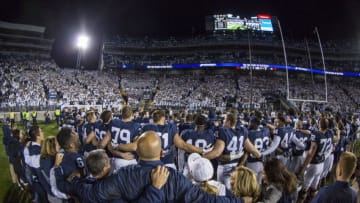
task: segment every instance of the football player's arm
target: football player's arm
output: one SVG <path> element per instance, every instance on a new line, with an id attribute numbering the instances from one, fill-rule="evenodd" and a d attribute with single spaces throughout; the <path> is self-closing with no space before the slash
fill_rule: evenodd
<path id="1" fill-rule="evenodd" d="M 91 141 L 91 144 L 94 146 L 98 146 L 99 142 L 95 136 Z"/>
<path id="2" fill-rule="evenodd" d="M 300 131 L 302 133 L 306 135 L 311 135 L 311 131 L 310 130 L 300 129 L 296 129 L 296 131 Z"/>
<path id="3" fill-rule="evenodd" d="M 95 132 L 96 131 L 92 130 L 88 133 L 87 134 L 87 135 L 85 139 L 84 138 L 84 143 L 87 144 L 88 144 L 94 140 L 96 136 Z"/>
<path id="4" fill-rule="evenodd" d="M 258 158 L 261 157 L 261 154 L 250 141 L 247 137 L 244 144 L 244 146 L 247 152 L 251 153 L 252 154 L 256 157 Z"/>
<path id="5" fill-rule="evenodd" d="M 267 122 L 266 127 L 268 127 L 272 132 L 276 127 L 277 126 L 270 124 L 268 124 Z"/>
<path id="6" fill-rule="evenodd" d="M 130 152 L 132 151 L 136 151 L 137 147 L 137 138 L 139 137 L 135 137 L 133 141 L 134 142 L 132 142 L 128 144 L 120 144 L 115 148 L 118 150 Z"/>
<path id="7" fill-rule="evenodd" d="M 243 156 L 239 159 L 238 166 L 245 166 L 245 164 L 247 161 L 249 155 L 246 151 Z"/>
<path id="8" fill-rule="evenodd" d="M 300 168 L 299 170 L 299 174 L 302 175 L 304 174 L 306 168 L 313 158 L 317 150 L 317 148 L 318 146 L 316 142 L 312 141 L 311 144 L 308 155 L 307 155 L 303 164 Z"/>
<path id="9" fill-rule="evenodd" d="M 98 147 L 100 149 L 104 149 L 110 142 L 111 138 L 111 134 L 109 130 L 108 130 L 102 140 L 99 142 Z"/>
<path id="10" fill-rule="evenodd" d="M 272 141 L 270 146 L 263 152 L 262 153 L 263 156 L 265 156 L 272 153 L 273 152 L 277 149 L 280 143 L 281 138 L 280 137 L 280 136 L 275 135 L 273 141 Z"/>
<path id="11" fill-rule="evenodd" d="M 176 147 L 185 151 L 189 153 L 197 153 L 202 154 L 203 150 L 202 148 L 196 147 L 192 145 L 185 142 L 182 139 L 177 133 L 174 137 L 174 140 L 173 140 Z"/>
<path id="12" fill-rule="evenodd" d="M 335 134 L 332 141 L 333 143 L 337 143 L 340 139 L 340 134 L 341 132 L 339 128 L 336 128 L 335 130 Z"/>
<path id="13" fill-rule="evenodd" d="M 236 154 L 223 154 L 220 156 L 218 158 L 219 161 L 223 161 L 226 162 L 231 161 L 235 159 L 240 159 L 245 154 L 244 151 Z"/>
<path id="14" fill-rule="evenodd" d="M 203 155 L 204 158 L 206 158 L 210 160 L 215 158 L 220 157 L 220 156 L 223 152 L 225 147 L 225 142 L 223 140 L 217 139 L 215 142 L 214 147 L 211 151 Z"/>
<path id="15" fill-rule="evenodd" d="M 295 134 L 291 136 L 290 141 L 290 142 L 295 144 L 297 148 L 302 149 L 300 150 L 305 149 L 306 145 L 299 139 L 295 136 Z"/>
<path id="16" fill-rule="evenodd" d="M 131 160 L 135 158 L 133 154 L 129 152 L 121 152 L 113 148 L 112 144 L 110 142 L 107 147 L 108 149 L 111 153 L 112 154 L 118 157 L 121 157 L 126 160 Z"/>

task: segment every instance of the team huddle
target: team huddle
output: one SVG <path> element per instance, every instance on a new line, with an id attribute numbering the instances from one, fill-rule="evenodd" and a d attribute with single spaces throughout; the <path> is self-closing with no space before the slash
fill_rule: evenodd
<path id="1" fill-rule="evenodd" d="M 84 117 L 74 114 L 75 121 L 72 126 L 62 127 L 56 137 L 49 136 L 41 146 L 44 136 L 39 126 L 32 126 L 29 132 L 30 142 L 24 145 L 23 152 L 27 171 L 23 171 L 23 179 L 33 185 L 35 197 L 38 202 L 73 202 L 75 198 L 81 202 L 261 202 L 320 202 L 322 190 L 318 191 L 323 181 L 331 182 L 330 177 L 344 177 L 349 180 L 355 169 L 356 157 L 351 153 L 346 152 L 352 148 L 358 126 L 356 115 L 349 122 L 339 114 L 326 113 L 315 115 L 308 113 L 294 114 L 272 113 L 271 116 L 258 111 L 239 112 L 231 110 L 223 114 L 207 111 L 169 114 L 163 110 L 154 110 L 150 116 L 144 113 L 142 117 L 134 116 L 134 112 L 129 106 L 122 108 L 120 116 L 107 109 L 100 114 L 92 110 L 88 111 Z M 357 193 L 348 187 L 347 202 L 357 202 Z M 349 169 L 345 170 L 342 163 L 346 162 Z M 325 194 L 334 199 L 334 194 Z"/>

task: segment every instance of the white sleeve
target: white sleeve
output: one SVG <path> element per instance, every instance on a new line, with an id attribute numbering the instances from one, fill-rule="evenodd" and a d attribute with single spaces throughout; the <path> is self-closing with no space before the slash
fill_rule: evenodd
<path id="1" fill-rule="evenodd" d="M 50 173 L 50 182 L 51 190 L 55 197 L 62 199 L 68 199 L 67 195 L 58 190 L 56 183 L 55 172 L 54 173 L 54 168 L 51 168 Z"/>
<path id="2" fill-rule="evenodd" d="M 298 139 L 295 135 L 295 133 L 290 139 L 290 141 L 296 145 L 296 148 L 298 148 L 302 150 L 303 149 L 305 149 L 306 145 Z"/>
<path id="3" fill-rule="evenodd" d="M 30 158 L 31 163 L 32 164 L 28 165 L 34 168 L 39 168 L 40 166 L 40 154 L 36 155 L 29 156 Z"/>
<path id="4" fill-rule="evenodd" d="M 29 151 L 27 147 L 25 147 L 23 152 L 24 158 L 24 162 L 25 160 L 26 165 L 30 166 L 31 162 L 31 157 L 30 159 Z"/>
<path id="5" fill-rule="evenodd" d="M 281 136 L 275 136 L 271 144 L 265 151 L 261 153 L 264 157 L 265 156 L 272 153 L 273 152 L 277 149 L 280 143 L 281 138 L 279 137 Z"/>
<path id="6" fill-rule="evenodd" d="M 270 185 L 266 190 L 264 197 L 262 202 L 267 203 L 271 203 L 278 202 L 280 199 L 282 195 L 282 192 L 277 189 L 277 188 L 272 185 Z"/>

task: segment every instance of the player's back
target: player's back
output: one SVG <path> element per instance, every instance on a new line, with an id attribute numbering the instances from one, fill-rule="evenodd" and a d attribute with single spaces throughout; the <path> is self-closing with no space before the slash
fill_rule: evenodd
<path id="1" fill-rule="evenodd" d="M 268 147 L 270 142 L 270 138 L 265 128 L 259 128 L 257 129 L 252 129 L 248 131 L 248 137 L 250 141 L 259 152 L 263 152 Z M 248 162 L 255 162 L 262 161 L 262 159 L 260 158 L 256 158 L 254 155 L 250 154 L 250 155 L 248 158 Z"/>
<path id="2" fill-rule="evenodd" d="M 319 131 L 314 131 L 311 136 L 311 142 L 315 142 L 317 145 L 317 149 L 313 158 L 311 161 L 312 164 L 315 164 L 323 162 L 325 160 L 325 156 L 324 151 L 325 153 L 325 148 L 327 147 L 328 137 L 323 133 Z"/>
<path id="3" fill-rule="evenodd" d="M 211 144 L 213 144 L 215 141 L 215 136 L 213 131 L 209 129 L 205 130 L 198 131 L 191 129 L 189 129 L 182 132 L 181 136 L 184 141 L 197 147 L 204 148 Z"/>
<path id="4" fill-rule="evenodd" d="M 181 134 L 184 130 L 191 129 L 195 129 L 195 124 L 193 123 L 180 123 L 179 126 L 179 133 Z"/>
<path id="5" fill-rule="evenodd" d="M 113 144 L 128 144 L 133 141 L 133 140 L 136 136 L 140 134 L 141 127 L 140 124 L 136 123 L 132 121 L 126 122 L 117 119 L 113 119 L 115 120 L 112 120 L 108 127 L 111 133 L 112 141 Z"/>
<path id="6" fill-rule="evenodd" d="M 62 170 L 62 174 L 65 178 L 69 176 L 70 174 L 76 170 L 82 170 L 85 168 L 85 164 L 84 159 L 82 155 L 78 153 L 66 152 L 64 152 L 64 155 L 62 161 L 60 165 Z"/>
<path id="7" fill-rule="evenodd" d="M 223 154 L 227 155 L 234 154 L 238 154 L 243 153 L 244 149 L 244 143 L 247 138 L 248 138 L 247 131 L 243 131 L 245 130 L 243 128 L 239 129 L 235 129 L 223 127 L 224 128 L 220 128 L 219 133 L 218 139 L 222 140 L 225 144 L 225 148 L 224 149 Z M 239 160 L 235 159 L 227 163 L 235 163 Z"/>
<path id="8" fill-rule="evenodd" d="M 295 131 L 294 130 L 292 127 L 286 126 L 288 127 L 280 127 L 276 129 L 277 131 L 277 133 L 276 134 L 281 138 L 279 148 L 284 152 L 288 151 L 290 148 L 290 139 L 293 135 Z"/>
<path id="9" fill-rule="evenodd" d="M 100 120 L 96 122 L 95 125 L 95 129 L 96 139 L 99 141 L 103 139 L 106 134 L 106 133 L 108 129 L 108 127 Z"/>
<path id="10" fill-rule="evenodd" d="M 294 133 L 294 135 L 299 141 L 305 145 L 305 149 L 301 149 L 298 147 L 293 143 L 291 145 L 292 151 L 292 155 L 295 156 L 301 156 L 306 149 L 307 151 L 310 147 L 309 142 L 309 136 L 305 134 L 301 131 L 300 130 L 296 130 Z"/>
<path id="11" fill-rule="evenodd" d="M 175 151 L 174 144 L 174 138 L 177 133 L 177 128 L 175 124 L 169 123 L 164 125 L 149 124 L 144 126 L 142 130 L 143 132 L 150 131 L 155 131 L 162 140 L 162 143 L 163 155 L 161 159 L 165 164 L 172 163 L 174 163 L 174 155 Z"/>

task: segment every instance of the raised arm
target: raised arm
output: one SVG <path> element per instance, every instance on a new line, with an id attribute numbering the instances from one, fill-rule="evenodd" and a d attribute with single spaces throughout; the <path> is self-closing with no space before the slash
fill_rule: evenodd
<path id="1" fill-rule="evenodd" d="M 99 150 L 100 149 L 104 149 L 109 143 L 111 140 L 111 132 L 108 130 L 102 140 L 101 139 L 98 145 Z"/>
<path id="2" fill-rule="evenodd" d="M 262 153 L 263 156 L 265 156 L 272 153 L 273 152 L 277 149 L 280 143 L 281 138 L 279 137 L 281 136 L 274 136 L 274 137 L 273 141 L 272 141 L 270 146 L 263 152 Z"/>
<path id="3" fill-rule="evenodd" d="M 184 142 L 182 138 L 177 134 L 174 137 L 174 143 L 176 147 L 185 151 L 189 153 L 197 153 L 202 154 L 203 150 L 202 148 L 196 147 L 188 143 Z"/>

